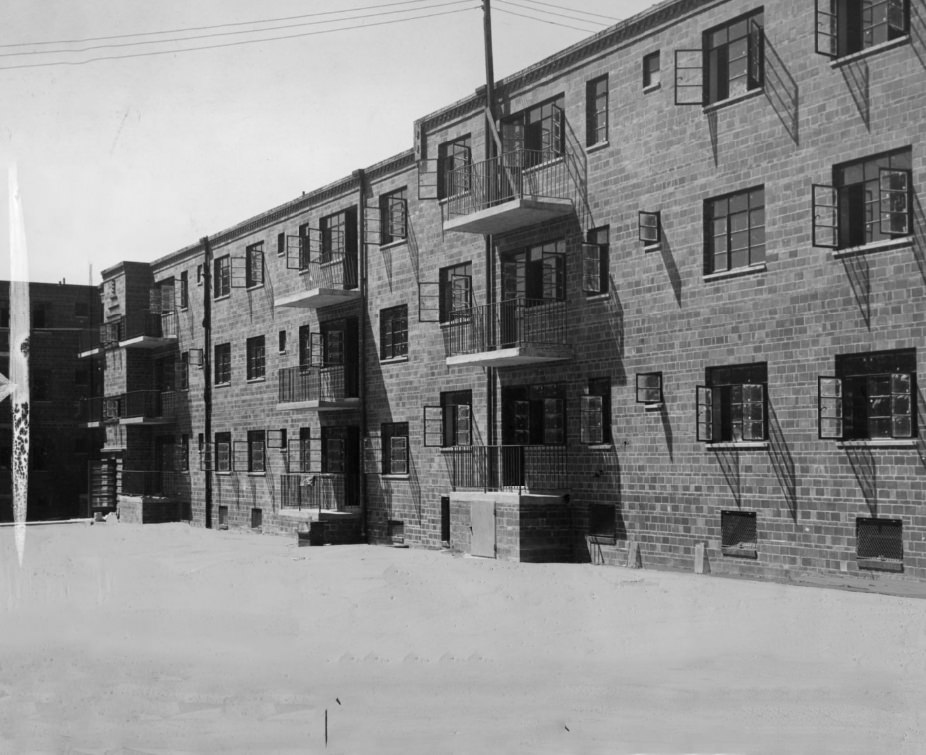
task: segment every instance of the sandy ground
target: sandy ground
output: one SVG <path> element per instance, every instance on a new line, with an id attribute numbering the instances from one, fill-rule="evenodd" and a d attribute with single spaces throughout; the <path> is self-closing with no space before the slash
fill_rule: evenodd
<path id="1" fill-rule="evenodd" d="M 629 753 L 633 752 L 820 753 L 926 753 L 926 601 L 681 574 L 579 565 L 520 565 L 412 549 L 357 546 L 299 548 L 288 538 L 208 531 L 177 525 L 96 524 L 29 527 L 24 569 L 17 569 L 11 528 L 0 530 L 0 752 L 141 753 Z"/>

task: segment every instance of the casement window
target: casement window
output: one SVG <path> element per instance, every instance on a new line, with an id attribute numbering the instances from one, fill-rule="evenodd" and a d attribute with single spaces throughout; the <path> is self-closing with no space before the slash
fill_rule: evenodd
<path id="1" fill-rule="evenodd" d="M 637 373 L 636 378 L 636 403 L 640 403 L 651 406 L 663 404 L 663 377 L 661 372 L 651 372 L 649 373 Z"/>
<path id="2" fill-rule="evenodd" d="M 609 289 L 609 225 L 589 230 L 587 234 L 587 243 L 583 244 L 582 251 L 582 279 L 583 291 L 588 295 L 594 295 L 607 293 Z"/>
<path id="3" fill-rule="evenodd" d="M 310 332 L 310 326 L 301 326 L 299 332 L 300 347 L 299 352 L 299 362 L 301 367 L 324 367 L 341 366 L 345 364 L 345 332 L 343 320 L 339 320 L 320 324 L 321 332 Z"/>
<path id="4" fill-rule="evenodd" d="M 835 375 L 818 377 L 818 429 L 820 438 L 840 440 L 875 439 L 909 439 L 917 436 L 916 387 L 916 353 L 914 349 L 837 356 L 835 362 Z"/>
<path id="5" fill-rule="evenodd" d="M 580 397 L 580 441 L 585 444 L 606 444 L 611 442 L 611 382 L 609 377 L 589 379 L 588 384 L 588 392 Z"/>
<path id="6" fill-rule="evenodd" d="M 247 246 L 245 254 L 245 287 L 250 288 L 263 285 L 264 281 L 264 262 L 263 241 Z"/>
<path id="7" fill-rule="evenodd" d="M 638 239 L 648 246 L 661 244 L 661 212 L 655 212 L 639 211 L 638 216 Z"/>
<path id="8" fill-rule="evenodd" d="M 608 142 L 608 76 L 604 75 L 588 82 L 586 86 L 586 141 L 587 147 Z"/>
<path id="9" fill-rule="evenodd" d="M 565 384 L 546 384 L 527 386 L 507 386 L 502 388 L 502 440 L 504 445 L 564 445 L 566 436 L 565 397 Z"/>
<path id="10" fill-rule="evenodd" d="M 764 47 L 763 14 L 761 10 L 740 17 L 704 32 L 702 49 L 675 50 L 675 100 L 677 105 L 710 105 L 762 88 L 764 79 Z"/>
<path id="11" fill-rule="evenodd" d="M 501 300 L 506 301 L 517 299 L 525 301 L 526 306 L 538 305 L 552 301 L 565 301 L 565 243 L 562 239 L 530 247 L 526 250 L 504 256 L 501 263 L 502 281 Z"/>
<path id="12" fill-rule="evenodd" d="M 214 383 L 217 385 L 229 384 L 231 375 L 231 348 L 229 342 L 224 344 L 217 344 L 214 349 Z"/>
<path id="13" fill-rule="evenodd" d="M 280 330 L 278 333 L 278 354 L 285 354 L 287 349 L 287 330 Z"/>
<path id="14" fill-rule="evenodd" d="M 230 472 L 232 469 L 232 455 L 231 432 L 220 432 L 215 434 L 215 439 L 214 450 L 215 454 L 214 469 L 217 472 Z"/>
<path id="15" fill-rule="evenodd" d="M 856 553 L 857 565 L 861 568 L 889 571 L 903 571 L 903 540 L 902 521 L 898 519 L 872 518 L 860 518 L 856 518 Z"/>
<path id="16" fill-rule="evenodd" d="M 472 446 L 472 392 L 468 390 L 458 391 L 444 392 L 440 393 L 440 406 L 424 406 L 424 446 L 429 447 Z"/>
<path id="17" fill-rule="evenodd" d="M 407 202 L 407 192 L 406 187 L 383 195 L 380 198 L 381 244 L 385 245 L 408 238 L 407 237 L 408 207 Z"/>
<path id="18" fill-rule="evenodd" d="M 277 256 L 283 256 L 286 252 L 286 244 L 287 244 L 285 231 L 277 234 Z"/>
<path id="19" fill-rule="evenodd" d="M 644 56 L 642 66 L 643 86 L 644 90 L 648 90 L 653 89 L 659 86 L 661 81 L 660 64 L 660 52 L 656 51 Z"/>
<path id="20" fill-rule="evenodd" d="M 846 56 L 908 35 L 910 31 L 910 0 L 816 0 L 816 52 L 831 58 Z"/>
<path id="21" fill-rule="evenodd" d="M 471 186 L 471 174 L 472 156 L 471 139 L 469 135 L 465 135 L 454 140 L 442 143 L 438 148 L 437 173 L 437 190 L 439 199 L 449 198 L 470 192 Z"/>
<path id="22" fill-rule="evenodd" d="M 298 458 L 296 462 L 296 468 L 292 471 L 301 472 L 309 472 L 318 471 L 318 468 L 313 464 L 311 428 L 305 427 L 301 427 L 299 433 Z"/>
<path id="23" fill-rule="evenodd" d="M 180 360 L 175 363 L 175 385 L 178 390 L 189 390 L 189 372 L 190 356 L 188 351 L 185 351 L 180 354 Z"/>
<path id="24" fill-rule="evenodd" d="M 468 262 L 442 268 L 439 272 L 439 322 L 447 322 L 451 320 L 453 313 L 460 313 L 470 310 L 473 306 L 472 277 L 472 262 Z"/>
<path id="25" fill-rule="evenodd" d="M 187 309 L 189 305 L 188 275 L 188 271 L 184 271 L 180 273 L 179 286 L 179 307 L 182 309 Z"/>
<path id="26" fill-rule="evenodd" d="M 912 235 L 912 150 L 908 147 L 897 150 L 834 166 L 832 186 L 813 185 L 813 246 L 838 249 L 860 246 L 886 240 Z"/>
<path id="27" fill-rule="evenodd" d="M 320 253 L 318 261 L 323 263 L 342 258 L 346 255 L 353 259 L 357 256 L 357 212 L 355 206 L 345 210 L 320 218 L 319 224 L 320 244 Z M 311 229 L 306 229 L 308 234 Z M 312 238 L 309 234 L 306 238 Z"/>
<path id="28" fill-rule="evenodd" d="M 264 430 L 253 430 L 248 432 L 247 439 L 248 455 L 247 468 L 249 472 L 260 473 L 266 472 L 266 434 Z"/>
<path id="29" fill-rule="evenodd" d="M 742 442 L 763 441 L 767 439 L 767 363 L 756 363 L 743 365 L 706 368 L 706 385 L 696 387 L 697 440 L 701 442 Z"/>
<path id="30" fill-rule="evenodd" d="M 756 187 L 704 201 L 705 274 L 718 273 L 761 263 L 765 261 L 765 222 L 764 187 Z"/>
<path id="31" fill-rule="evenodd" d="M 196 268 L 196 285 L 200 287 L 203 283 L 204 277 L 204 268 L 203 264 L 198 264 Z"/>
<path id="32" fill-rule="evenodd" d="M 230 258 L 227 254 L 214 260 L 214 267 L 213 286 L 215 299 L 229 295 L 231 287 L 231 267 Z"/>
<path id="33" fill-rule="evenodd" d="M 406 356 L 408 352 L 408 324 L 407 305 L 403 305 L 381 310 L 380 315 L 380 359 L 385 360 Z"/>
<path id="34" fill-rule="evenodd" d="M 721 546 L 723 555 L 745 558 L 757 559 L 757 524 L 755 512 L 735 511 L 721 511 Z"/>
<path id="35" fill-rule="evenodd" d="M 404 475 L 409 473 L 408 422 L 399 422 L 397 423 L 385 423 L 381 425 L 382 453 L 382 475 Z"/>
<path id="36" fill-rule="evenodd" d="M 347 471 L 347 445 L 350 434 L 348 427 L 336 426 L 321 427 L 322 473 L 343 474 Z"/>
<path id="37" fill-rule="evenodd" d="M 265 341 L 264 336 L 258 336 L 247 339 L 246 344 L 246 372 L 247 380 L 263 379 L 265 376 Z"/>
<path id="38" fill-rule="evenodd" d="M 513 166 L 530 167 L 562 156 L 565 150 L 565 130 L 564 97 L 561 95 L 550 100 L 527 109 L 501 122 L 501 134 L 503 159 Z"/>

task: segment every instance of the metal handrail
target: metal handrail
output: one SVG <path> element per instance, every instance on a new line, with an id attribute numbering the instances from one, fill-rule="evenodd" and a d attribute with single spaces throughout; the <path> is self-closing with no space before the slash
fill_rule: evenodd
<path id="1" fill-rule="evenodd" d="M 354 485 L 349 485 L 349 476 L 354 482 L 359 482 L 359 476 L 340 474 L 302 472 L 304 473 L 288 473 L 279 475 L 280 503 L 282 509 L 311 509 L 345 511 L 348 506 L 353 505 L 349 499 Z"/>
<path id="2" fill-rule="evenodd" d="M 345 377 L 345 368 L 342 364 L 324 367 L 300 366 L 281 368 L 278 373 L 278 403 L 286 403 L 309 401 L 334 401 L 348 398 Z"/>
<path id="3" fill-rule="evenodd" d="M 445 348 L 448 356 L 479 353 L 498 349 L 535 345 L 567 345 L 567 305 L 564 300 L 515 298 L 451 312 L 449 322 L 445 329 Z"/>
<path id="4" fill-rule="evenodd" d="M 449 469 L 453 490 L 474 489 L 484 491 L 532 492 L 560 490 L 567 488 L 567 455 L 565 446 L 539 445 L 499 445 L 495 446 L 457 446 L 443 449 L 443 454 Z"/>
<path id="5" fill-rule="evenodd" d="M 309 279 L 310 286 L 322 288 L 346 289 L 355 289 L 358 284 L 356 255 L 340 251 L 321 251 L 310 255 L 306 249 L 300 252 L 300 270 L 304 272 Z"/>

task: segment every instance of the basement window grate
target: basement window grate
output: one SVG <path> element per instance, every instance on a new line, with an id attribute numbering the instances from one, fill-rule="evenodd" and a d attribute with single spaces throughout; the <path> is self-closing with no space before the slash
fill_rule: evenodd
<path id="1" fill-rule="evenodd" d="M 894 519 L 866 518 L 856 518 L 856 551 L 858 567 L 863 568 L 888 571 L 902 571 L 903 555 L 902 530 L 902 521 Z"/>
<path id="2" fill-rule="evenodd" d="M 754 559 L 757 558 L 757 529 L 755 512 L 729 511 L 721 511 L 722 550 L 723 555 Z"/>

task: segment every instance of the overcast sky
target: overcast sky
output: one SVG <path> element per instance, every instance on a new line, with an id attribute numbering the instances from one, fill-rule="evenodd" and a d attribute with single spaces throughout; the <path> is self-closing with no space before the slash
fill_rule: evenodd
<path id="1" fill-rule="evenodd" d="M 33 281 L 80 283 L 99 282 L 100 270 L 123 259 L 149 261 L 412 146 L 414 119 L 472 93 L 485 80 L 480 0 L 414 0 L 405 3 L 371 0 L 157 0 L 5 0 L 0 11 L 0 218 L 0 279 L 9 278 L 7 165 L 17 162 Z M 654 4 L 651 0 L 493 0 L 495 77 L 502 78 L 584 38 L 610 22 L 575 9 L 624 19 Z M 289 35 L 307 36 L 178 53 L 177 49 Z M 168 54 L 65 65 L 20 67 L 168 50 Z M 193 27 L 210 28 L 156 36 L 85 40 Z M 217 34 L 194 41 L 152 44 L 150 40 Z M 329 10 L 369 18 L 333 23 Z M 261 19 L 285 19 L 271 23 L 215 27 Z M 228 33 L 282 26 L 259 34 Z M 348 25 L 353 29 L 331 33 L 314 33 Z M 419 20 L 402 19 L 451 12 Z"/>

